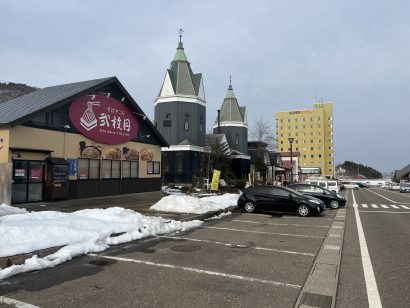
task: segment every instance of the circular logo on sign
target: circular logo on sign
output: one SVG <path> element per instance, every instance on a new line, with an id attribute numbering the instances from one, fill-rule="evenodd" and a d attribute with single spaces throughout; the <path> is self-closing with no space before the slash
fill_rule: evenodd
<path id="1" fill-rule="evenodd" d="M 124 143 L 134 138 L 138 132 L 139 124 L 135 116 L 128 106 L 113 98 L 102 95 L 88 95 L 80 98 L 71 103 L 69 111 L 70 120 L 78 131 L 79 131 L 85 136 L 95 141 L 102 143 L 111 145 Z"/>

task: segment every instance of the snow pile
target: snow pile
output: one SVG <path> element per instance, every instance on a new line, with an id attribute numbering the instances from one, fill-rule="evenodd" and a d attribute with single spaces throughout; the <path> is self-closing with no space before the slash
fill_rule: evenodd
<path id="1" fill-rule="evenodd" d="M 219 214 L 220 215 L 216 215 L 210 218 L 204 220 L 214 220 L 223 218 L 232 214 L 229 210 L 228 212 Z"/>
<path id="2" fill-rule="evenodd" d="M 27 210 L 23 208 L 19 208 L 10 206 L 3 203 L 4 204 L 0 204 L 0 216 L 2 216 L 14 214 L 18 214 L 27 213 Z"/>
<path id="3" fill-rule="evenodd" d="M 186 222 L 175 221 L 158 217 L 150 217 L 142 215 L 132 210 L 116 207 L 105 209 L 88 209 L 70 213 L 66 213 L 51 211 L 35 212 L 5 216 L 0 218 L 0 257 L 11 256 L 57 246 L 64 246 L 54 254 L 41 258 L 34 256 L 21 265 L 16 265 L 0 270 L 0 280 L 20 273 L 54 266 L 67 261 L 79 255 L 104 251 L 111 245 L 119 244 L 153 235 L 170 233 L 177 231 L 183 231 L 200 226 L 202 222 L 197 220 Z M 122 233 L 113 237 L 109 235 Z"/>
<path id="4" fill-rule="evenodd" d="M 172 195 L 164 197 L 150 208 L 152 210 L 166 212 L 189 213 L 201 214 L 222 209 L 223 209 L 237 205 L 237 201 L 239 197 L 239 194 L 225 194 L 223 195 L 219 195 L 201 198 L 185 195 Z"/>

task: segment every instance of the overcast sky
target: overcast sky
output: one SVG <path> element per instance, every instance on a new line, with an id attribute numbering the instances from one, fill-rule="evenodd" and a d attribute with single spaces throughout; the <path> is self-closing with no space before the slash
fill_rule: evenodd
<path id="1" fill-rule="evenodd" d="M 203 74 L 207 106 L 207 130 L 215 119 L 227 90 L 230 73 L 235 93 L 240 105 L 247 106 L 249 126 L 259 117 L 270 122 L 273 130 L 276 111 L 312 108 L 316 98 L 334 102 L 335 163 L 351 160 L 371 166 L 383 172 L 401 168 L 410 163 L 410 1 L 378 0 L 367 1 L 363 0 L 235 1 L 216 0 L 204 1 L 164 1 L 30 0 L 9 1 L 0 0 L 0 81 L 22 82 L 32 86 L 43 87 L 116 75 L 147 115 L 153 119 L 154 100 L 158 94 L 167 69 L 175 54 L 178 40 L 178 28 L 184 28 L 183 40 L 186 54 L 194 72 Z"/>

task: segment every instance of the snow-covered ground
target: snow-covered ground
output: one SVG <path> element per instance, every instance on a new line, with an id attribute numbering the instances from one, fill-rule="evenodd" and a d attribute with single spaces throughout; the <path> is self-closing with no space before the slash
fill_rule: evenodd
<path id="1" fill-rule="evenodd" d="M 163 198 L 155 204 L 149 209 L 162 212 L 193 213 L 200 214 L 223 209 L 234 206 L 237 206 L 237 201 L 239 197 L 239 194 L 225 194 L 221 195 L 218 195 L 200 198 L 192 196 L 184 195 L 170 195 Z"/>
<path id="2" fill-rule="evenodd" d="M 158 217 L 146 216 L 132 210 L 116 207 L 105 209 L 87 209 L 70 213 L 66 213 L 54 211 L 28 212 L 24 209 L 8 206 L 3 203 L 0 207 L 0 257 L 7 257 L 53 247 L 63 246 L 58 251 L 41 259 L 36 255 L 26 260 L 24 264 L 11 266 L 0 270 L 0 280 L 7 278 L 16 274 L 54 266 L 67 261 L 79 255 L 104 251 L 111 246 L 155 235 L 183 231 L 200 226 L 202 222 L 198 220 L 183 222 Z M 173 195 L 165 197 L 151 208 L 159 211 L 193 213 L 204 213 L 235 206 L 239 195 L 235 194 L 227 194 L 201 198 L 184 195 Z M 226 215 L 215 216 L 214 219 L 222 218 Z"/>

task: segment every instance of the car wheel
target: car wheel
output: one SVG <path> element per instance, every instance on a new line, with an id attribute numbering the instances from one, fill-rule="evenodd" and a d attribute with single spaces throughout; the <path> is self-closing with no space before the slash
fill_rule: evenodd
<path id="1" fill-rule="evenodd" d="M 311 210 L 309 206 L 305 204 L 300 204 L 298 208 L 298 212 L 299 216 L 305 217 L 310 215 Z"/>
<path id="2" fill-rule="evenodd" d="M 248 213 L 254 213 L 256 210 L 256 208 L 253 202 L 249 201 L 247 201 L 244 206 L 244 210 Z"/>
<path id="3" fill-rule="evenodd" d="M 339 205 L 338 201 L 334 200 L 333 199 L 330 203 L 330 207 L 333 209 L 337 209 L 339 206 Z"/>
<path id="4" fill-rule="evenodd" d="M 358 190 L 359 188 L 358 187 L 354 187 L 354 190 Z"/>

